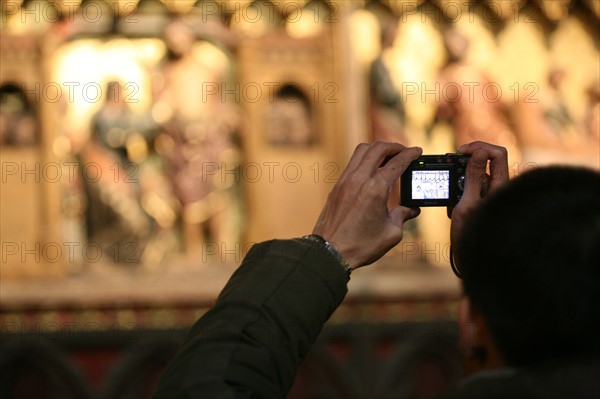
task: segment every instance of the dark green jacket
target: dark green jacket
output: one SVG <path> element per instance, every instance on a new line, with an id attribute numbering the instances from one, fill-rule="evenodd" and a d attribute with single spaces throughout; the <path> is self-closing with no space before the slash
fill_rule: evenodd
<path id="1" fill-rule="evenodd" d="M 298 366 L 319 334 L 323 325 L 346 295 L 348 277 L 339 262 L 320 244 L 303 240 L 272 241 L 254 245 L 222 291 L 213 308 L 195 323 L 179 351 L 162 376 L 155 397 L 156 399 L 187 398 L 223 399 L 228 398 L 284 398 L 294 381 Z"/>

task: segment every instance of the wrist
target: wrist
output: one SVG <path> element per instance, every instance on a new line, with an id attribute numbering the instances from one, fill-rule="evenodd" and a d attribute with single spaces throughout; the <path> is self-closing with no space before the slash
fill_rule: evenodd
<path id="1" fill-rule="evenodd" d="M 302 238 L 311 241 L 316 242 L 323 246 L 339 263 L 347 275 L 350 280 L 350 275 L 353 269 L 349 262 L 344 257 L 334 246 L 334 245 L 325 239 L 321 236 L 317 234 L 310 234 L 302 237 Z"/>

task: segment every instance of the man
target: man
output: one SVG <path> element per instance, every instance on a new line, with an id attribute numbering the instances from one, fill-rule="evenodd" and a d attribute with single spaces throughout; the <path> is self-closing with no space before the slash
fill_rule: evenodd
<path id="1" fill-rule="evenodd" d="M 588 375 L 598 370 L 598 343 L 591 335 L 598 328 L 598 267 L 594 263 L 600 256 L 600 211 L 599 196 L 599 175 L 593 172 L 567 171 L 558 179 L 563 186 L 554 186 L 548 183 L 558 172 L 550 171 L 532 191 L 527 188 L 532 179 L 508 184 L 507 152 L 504 148 L 476 141 L 458 150 L 472 156 L 467 168 L 465 189 L 462 199 L 451 212 L 452 222 L 451 237 L 455 243 L 456 263 L 464 275 L 467 296 L 462 303 L 458 321 L 468 335 L 463 335 L 462 344 L 469 369 L 478 371 L 479 377 L 467 382 L 453 397 L 501 398 L 556 397 L 557 392 L 574 392 L 576 397 L 588 397 L 600 391 L 597 381 Z M 284 398 L 293 383 L 297 367 L 318 335 L 324 323 L 344 298 L 350 271 L 375 262 L 402 239 L 404 222 L 419 215 L 419 210 L 398 206 L 390 210 L 387 206 L 389 190 L 411 161 L 421 156 L 421 148 L 406 148 L 398 143 L 360 144 L 330 195 L 313 231 L 314 235 L 294 240 L 272 241 L 255 245 L 223 290 L 214 307 L 194 325 L 180 350 L 163 375 L 155 398 Z M 562 237 L 560 230 L 572 213 L 580 214 L 573 223 L 580 223 L 584 236 Z M 525 291 L 530 283 L 534 296 L 544 291 L 545 285 L 533 283 L 542 277 L 547 272 L 549 288 L 541 303 Z M 544 197 L 549 190 L 568 198 L 567 208 Z M 536 249 L 546 250 L 550 244 L 561 254 L 560 259 L 572 263 L 556 263 L 552 256 Z M 560 326 L 558 333 L 562 338 L 544 340 L 542 335 L 555 336 L 554 326 Z M 519 237 L 530 237 L 536 248 L 529 248 Z M 566 308 L 555 314 L 552 307 L 564 301 Z M 568 176 L 583 174 L 586 184 L 578 178 L 569 183 Z M 533 258 L 540 255 L 534 270 L 527 271 Z M 522 359 L 519 353 L 530 348 L 536 355 L 528 354 Z M 508 275 L 502 275 L 504 265 L 510 263 Z M 532 368 L 521 370 L 507 367 L 523 365 Z M 570 321 L 575 322 L 572 331 L 565 327 Z M 492 274 L 487 274 L 487 265 L 493 265 Z M 503 282 L 491 289 L 496 278 Z M 482 201 L 482 196 L 490 193 L 490 200 Z M 520 290 L 510 291 L 514 281 Z M 580 358 L 582 347 L 589 356 Z M 562 247 L 561 237 L 571 246 Z M 549 269 L 539 269 L 548 260 Z M 546 392 L 541 390 L 546 386 L 555 388 Z M 553 238 L 546 243 L 544 233 Z M 538 203 L 529 202 L 531 195 Z M 547 228 L 555 223 L 558 229 Z"/>
<path id="2" fill-rule="evenodd" d="M 600 207 L 600 172 L 580 168 L 556 167 L 536 169 L 517 178 L 481 204 L 458 234 L 455 257 L 455 264 L 461 272 L 465 294 L 459 309 L 459 321 L 462 328 L 462 351 L 467 361 L 468 371 L 479 370 L 452 398 L 600 398 Z"/>

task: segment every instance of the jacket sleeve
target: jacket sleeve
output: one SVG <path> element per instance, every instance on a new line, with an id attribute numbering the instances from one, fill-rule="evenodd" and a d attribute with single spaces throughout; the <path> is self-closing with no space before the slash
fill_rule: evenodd
<path id="1" fill-rule="evenodd" d="M 154 399 L 189 398 L 284 398 L 293 384 L 298 366 L 319 334 L 323 325 L 346 295 L 348 278 L 342 267 L 328 251 L 317 243 L 297 239 L 293 240 L 272 241 L 254 245 L 220 294 L 213 308 L 196 322 L 186 337 L 182 346 L 161 377 Z"/>

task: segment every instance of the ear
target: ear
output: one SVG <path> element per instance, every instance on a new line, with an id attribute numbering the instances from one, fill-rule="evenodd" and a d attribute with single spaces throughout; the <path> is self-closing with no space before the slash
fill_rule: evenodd
<path id="1" fill-rule="evenodd" d="M 473 306 L 469 298 L 465 296 L 460 300 L 458 310 L 459 338 L 460 348 L 463 355 L 465 370 L 466 375 L 486 369 L 499 368 L 505 365 L 490 334 L 486 323 L 482 315 L 478 309 Z"/>
<path id="2" fill-rule="evenodd" d="M 465 357 L 470 357 L 474 351 L 482 346 L 481 335 L 481 327 L 479 324 L 479 318 L 475 315 L 469 297 L 463 296 L 459 302 L 458 311 L 459 342 L 461 351 Z"/>

